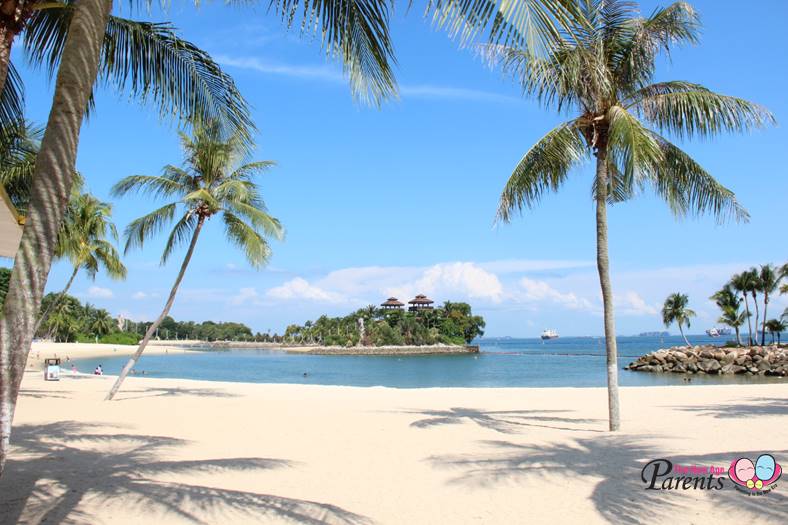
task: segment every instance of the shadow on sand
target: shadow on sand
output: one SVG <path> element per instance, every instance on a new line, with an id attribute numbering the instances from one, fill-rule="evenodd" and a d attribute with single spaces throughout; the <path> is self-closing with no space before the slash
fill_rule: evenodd
<path id="1" fill-rule="evenodd" d="M 141 515 L 153 508 L 193 523 L 226 522 L 234 520 L 251 521 L 288 521 L 311 524 L 327 523 L 348 525 L 372 523 L 368 518 L 329 504 L 237 490 L 226 490 L 206 486 L 157 481 L 152 476 L 164 474 L 207 474 L 231 471 L 268 470 L 293 467 L 292 463 L 286 460 L 265 458 L 240 458 L 169 461 L 159 459 L 168 450 L 186 444 L 183 440 L 167 437 L 122 433 L 120 428 L 111 434 L 98 433 L 99 426 L 74 422 L 60 422 L 44 425 L 21 425 L 14 429 L 12 457 L 0 482 L 0 522 L 9 524 L 27 521 L 54 523 L 94 523 L 96 518 L 80 512 L 78 505 L 85 497 L 108 501 L 120 496 L 130 510 Z M 81 448 L 76 445 L 87 443 L 92 449 Z"/>
<path id="2" fill-rule="evenodd" d="M 128 389 L 130 390 L 120 390 L 113 401 L 121 401 L 137 399 L 142 399 L 154 397 L 165 397 L 186 396 L 199 397 L 228 398 L 239 397 L 239 395 L 217 389 L 209 388 L 163 387 L 148 387 L 138 390 Z"/>
<path id="3" fill-rule="evenodd" d="M 747 418 L 759 416 L 771 416 L 775 415 L 784 416 L 788 415 L 788 399 L 782 398 L 752 398 L 739 403 L 723 405 L 724 404 L 704 406 L 682 406 L 670 407 L 678 410 L 698 413 L 702 415 L 711 416 L 717 418 Z"/>
<path id="4" fill-rule="evenodd" d="M 649 460 L 668 457 L 674 464 L 727 466 L 737 456 L 755 457 L 765 451 L 743 451 L 693 456 L 675 456 L 637 440 L 621 436 L 606 435 L 593 438 L 576 439 L 570 444 L 553 444 L 534 446 L 504 441 L 487 441 L 483 444 L 489 449 L 489 453 L 477 455 L 470 454 L 433 456 L 427 459 L 435 468 L 455 470 L 458 474 L 449 480 L 450 484 L 491 487 L 498 485 L 536 480 L 547 490 L 561 490 L 562 480 L 568 477 L 585 478 L 587 483 L 594 486 L 591 499 L 595 507 L 604 519 L 613 523 L 691 522 L 698 511 L 693 505 L 695 498 L 709 498 L 721 517 L 729 510 L 743 511 L 753 523 L 774 522 L 783 523 L 788 509 L 788 497 L 779 489 L 765 496 L 749 497 L 737 492 L 727 478 L 724 490 L 653 491 L 644 489 L 646 485 L 641 481 L 641 469 Z M 788 457 L 788 450 L 770 451 L 778 458 Z"/>
<path id="5" fill-rule="evenodd" d="M 461 424 L 465 422 L 472 422 L 484 428 L 507 434 L 519 433 L 531 427 L 546 428 L 565 431 L 604 432 L 600 427 L 603 420 L 596 419 L 587 419 L 571 416 L 572 411 L 566 410 L 530 410 L 488 411 L 476 409 L 459 407 L 453 407 L 447 410 L 409 410 L 404 413 L 423 415 L 427 417 L 413 422 L 410 426 L 417 428 L 430 428 L 439 426 Z"/>

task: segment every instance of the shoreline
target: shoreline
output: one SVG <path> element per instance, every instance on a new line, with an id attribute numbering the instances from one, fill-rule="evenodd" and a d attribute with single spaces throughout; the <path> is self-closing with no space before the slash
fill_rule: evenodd
<path id="1" fill-rule="evenodd" d="M 668 523 L 682 515 L 694 523 L 782 523 L 787 502 L 780 486 L 771 497 L 751 498 L 735 489 L 727 479 L 724 490 L 645 491 L 640 471 L 651 459 L 666 458 L 677 464 L 727 466 L 737 457 L 771 453 L 783 466 L 788 460 L 788 389 L 783 385 L 715 385 L 688 391 L 670 387 L 621 387 L 622 432 L 608 433 L 606 388 L 542 388 L 446 388 L 408 389 L 286 384 L 260 384 L 129 377 L 114 402 L 102 401 L 115 378 L 103 376 L 46 382 L 37 374 L 25 374 L 18 403 L 8 467 L 0 481 L 0 512 L 9 523 L 72 522 L 137 524 L 143 507 L 146 521 L 164 525 L 203 523 L 449 524 L 486 523 L 553 522 L 558 507 L 563 521 L 589 524 L 619 522 Z"/>

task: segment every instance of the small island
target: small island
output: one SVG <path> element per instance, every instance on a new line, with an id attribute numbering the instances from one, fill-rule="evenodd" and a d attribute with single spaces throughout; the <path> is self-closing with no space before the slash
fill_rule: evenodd
<path id="1" fill-rule="evenodd" d="M 404 304 L 395 297 L 390 297 L 378 307 L 370 305 L 343 317 L 320 316 L 317 320 L 288 326 L 283 337 L 282 345 L 287 351 L 326 355 L 410 355 L 478 353 L 478 346 L 469 345 L 476 338 L 484 334 L 485 321 L 481 316 L 473 315 L 470 304 L 446 301 L 442 306 L 434 307 L 434 301 L 421 293 L 409 301 L 407 311 Z"/>

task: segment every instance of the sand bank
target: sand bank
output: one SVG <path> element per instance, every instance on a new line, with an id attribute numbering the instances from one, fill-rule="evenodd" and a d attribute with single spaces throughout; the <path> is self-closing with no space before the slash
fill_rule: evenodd
<path id="1" fill-rule="evenodd" d="M 399 389 L 199 382 L 183 380 L 129 378 L 115 402 L 100 401 L 112 382 L 112 377 L 65 378 L 57 383 L 45 383 L 38 374 L 27 374 L 15 421 L 13 454 L 0 485 L 0 515 L 5 522 L 142 523 L 339 523 L 343 524 L 564 523 L 782 523 L 788 513 L 788 478 L 767 496 L 747 497 L 727 485 L 724 490 L 646 491 L 640 477 L 644 464 L 661 457 L 686 465 L 728 465 L 736 456 L 769 452 L 788 468 L 788 385 L 622 388 L 623 432 L 606 433 L 605 389 Z"/>
<path id="2" fill-rule="evenodd" d="M 27 365 L 28 370 L 40 370 L 45 358 L 61 358 L 65 362 L 66 358 L 75 359 L 80 359 L 109 356 L 131 356 L 137 349 L 138 345 L 95 344 L 74 343 L 34 342 L 29 355 Z M 145 351 L 146 355 L 165 354 L 190 351 L 188 349 L 176 346 L 154 344 L 149 344 Z"/>

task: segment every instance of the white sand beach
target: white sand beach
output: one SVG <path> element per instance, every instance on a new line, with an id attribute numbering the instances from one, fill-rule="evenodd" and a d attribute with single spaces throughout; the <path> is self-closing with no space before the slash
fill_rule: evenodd
<path id="1" fill-rule="evenodd" d="M 32 344 L 27 363 L 27 370 L 32 371 L 40 370 L 43 365 L 43 360 L 47 358 L 60 358 L 65 366 L 66 358 L 73 359 L 82 359 L 108 356 L 130 356 L 138 349 L 137 345 L 106 344 L 64 343 L 37 341 Z M 145 348 L 145 355 L 157 355 L 190 351 L 189 349 L 174 345 L 162 344 L 158 342 L 153 342 Z"/>
<path id="2" fill-rule="evenodd" d="M 607 433 L 605 389 L 539 388 L 475 389 L 400 389 L 204 382 L 130 377 L 115 402 L 102 401 L 113 377 L 66 377 L 59 382 L 45 382 L 39 373 L 26 374 L 16 416 L 12 456 L 0 484 L 0 515 L 3 523 L 338 523 L 342 524 L 565 523 L 783 523 L 788 511 L 788 491 L 784 480 L 767 496 L 747 497 L 727 485 L 724 490 L 647 491 L 639 476 L 646 461 L 663 457 L 682 464 L 726 466 L 738 455 L 753 457 L 767 451 L 788 467 L 788 385 L 622 388 L 623 432 Z"/>

